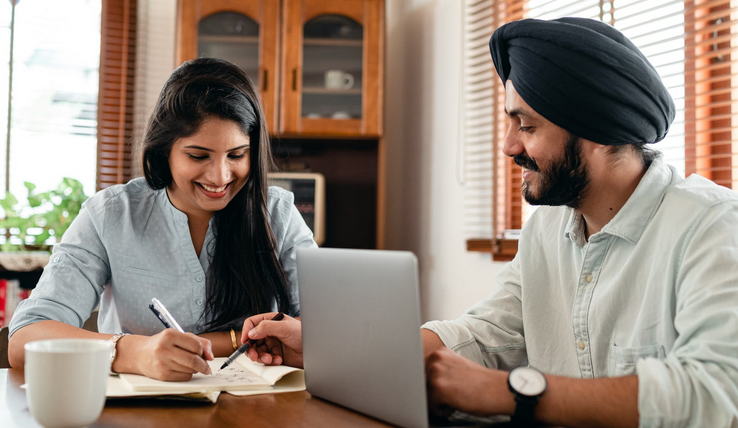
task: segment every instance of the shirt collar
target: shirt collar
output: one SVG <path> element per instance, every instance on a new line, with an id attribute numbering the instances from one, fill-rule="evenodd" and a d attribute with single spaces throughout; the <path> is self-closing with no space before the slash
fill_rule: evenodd
<path id="1" fill-rule="evenodd" d="M 173 205 L 169 199 L 166 188 L 162 188 L 157 190 L 157 199 L 162 209 L 167 215 L 168 217 L 172 218 L 177 221 L 184 222 L 186 225 L 188 221 L 186 214 L 179 210 Z"/>
<path id="2" fill-rule="evenodd" d="M 637 243 L 659 207 L 668 187 L 675 177 L 675 171 L 664 162 L 660 154 L 652 162 L 633 193 L 624 205 L 611 221 L 606 224 L 601 231 L 592 236 L 602 233 L 617 236 L 632 243 Z M 565 237 L 581 247 L 586 243 L 584 236 L 584 223 L 582 215 L 578 211 L 570 209 L 571 213 L 565 232 Z"/>

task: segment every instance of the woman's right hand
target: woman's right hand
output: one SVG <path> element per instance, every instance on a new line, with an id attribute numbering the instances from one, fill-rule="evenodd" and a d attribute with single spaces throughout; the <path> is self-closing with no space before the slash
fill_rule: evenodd
<path id="1" fill-rule="evenodd" d="M 117 355 L 113 365 L 114 371 L 139 373 L 151 378 L 167 381 L 189 381 L 194 373 L 211 374 L 211 369 L 206 361 L 214 358 L 210 341 L 199 337 L 191 333 L 182 333 L 172 329 L 166 329 L 153 336 L 124 336 L 117 343 Z"/>

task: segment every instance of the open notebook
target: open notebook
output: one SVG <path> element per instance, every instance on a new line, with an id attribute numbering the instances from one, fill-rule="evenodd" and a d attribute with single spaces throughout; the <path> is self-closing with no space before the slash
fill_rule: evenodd
<path id="1" fill-rule="evenodd" d="M 300 391 L 305 389 L 304 374 L 302 369 L 285 366 L 267 366 L 253 362 L 243 355 L 238 358 L 228 367 L 222 370 L 218 370 L 227 358 L 217 358 L 208 362 L 212 370 L 212 375 L 194 374 L 191 380 L 184 382 L 170 382 L 153 379 L 141 375 L 127 374 L 121 374 L 117 382 L 109 382 L 108 393 L 109 398 L 135 397 L 146 396 L 168 396 L 193 394 L 216 398 L 218 396 L 208 393 L 225 391 L 237 395 L 245 395 Z"/>

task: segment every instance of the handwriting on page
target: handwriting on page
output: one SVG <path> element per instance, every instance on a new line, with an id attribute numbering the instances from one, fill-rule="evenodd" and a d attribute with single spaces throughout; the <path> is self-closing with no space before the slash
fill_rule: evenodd
<path id="1" fill-rule="evenodd" d="M 229 384 L 250 384 L 263 383 L 263 379 L 253 374 L 244 371 L 232 366 L 230 366 L 218 371 L 213 370 L 213 374 L 207 377 L 216 378 Z"/>

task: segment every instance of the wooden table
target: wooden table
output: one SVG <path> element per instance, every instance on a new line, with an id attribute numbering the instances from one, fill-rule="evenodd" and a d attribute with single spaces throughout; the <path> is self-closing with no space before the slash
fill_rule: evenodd
<path id="1" fill-rule="evenodd" d="M 224 393 L 220 395 L 217 404 L 211 404 L 144 399 L 108 400 L 102 414 L 92 427 L 178 428 L 195 427 L 305 427 L 344 427 L 371 428 L 390 427 L 383 423 L 314 397 L 305 391 L 297 393 L 270 394 L 239 397 Z M 24 381 L 23 371 L 19 369 L 0 369 L 0 428 L 16 428 L 39 427 L 28 411 L 24 389 L 20 388 Z"/>

